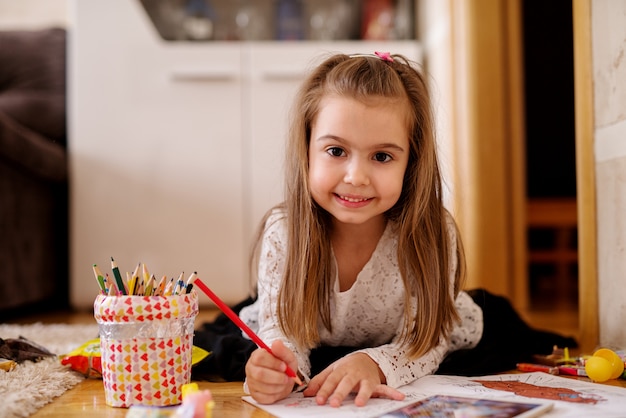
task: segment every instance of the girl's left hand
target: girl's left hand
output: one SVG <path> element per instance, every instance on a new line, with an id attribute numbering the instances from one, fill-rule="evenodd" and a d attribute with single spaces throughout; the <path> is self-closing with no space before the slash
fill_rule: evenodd
<path id="1" fill-rule="evenodd" d="M 339 407 L 345 398 L 352 392 L 357 393 L 354 403 L 358 406 L 364 406 L 371 397 L 386 397 L 396 400 L 401 400 L 405 397 L 403 393 L 384 384 L 384 376 L 375 362 L 367 355 L 363 353 L 354 353 L 337 360 L 317 375 L 311 379 L 306 390 L 303 392 L 304 396 L 316 396 L 316 402 L 321 406 L 328 402 L 330 406 Z"/>

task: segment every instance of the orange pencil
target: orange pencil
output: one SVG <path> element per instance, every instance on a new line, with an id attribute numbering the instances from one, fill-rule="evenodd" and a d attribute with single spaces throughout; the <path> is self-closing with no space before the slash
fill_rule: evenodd
<path id="1" fill-rule="evenodd" d="M 166 275 L 164 275 L 159 282 L 159 283 L 153 294 L 156 296 L 160 296 L 164 294 L 163 293 L 165 288 L 167 278 Z"/>
<path id="2" fill-rule="evenodd" d="M 108 296 L 118 296 L 120 293 L 115 282 L 111 281 L 111 283 L 108 289 Z"/>

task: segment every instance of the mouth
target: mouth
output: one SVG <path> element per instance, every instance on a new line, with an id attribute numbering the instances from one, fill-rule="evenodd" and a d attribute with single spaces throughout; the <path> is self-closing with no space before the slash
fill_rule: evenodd
<path id="1" fill-rule="evenodd" d="M 356 197 L 344 195 L 335 194 L 336 197 L 343 201 L 350 203 L 356 204 L 366 202 L 372 200 L 372 198 L 362 197 Z"/>

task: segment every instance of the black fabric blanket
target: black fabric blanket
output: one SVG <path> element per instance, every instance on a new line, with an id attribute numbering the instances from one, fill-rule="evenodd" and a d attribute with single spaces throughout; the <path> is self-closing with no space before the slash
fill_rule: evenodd
<path id="1" fill-rule="evenodd" d="M 483 289 L 468 290 L 468 293 L 483 311 L 484 327 L 483 335 L 476 348 L 460 350 L 450 353 L 440 365 L 437 374 L 469 376 L 477 376 L 505 372 L 515 369 L 517 363 L 531 361 L 534 354 L 551 354 L 554 346 L 574 348 L 578 346 L 575 339 L 550 332 L 534 329 L 524 322 L 506 298 L 495 295 Z M 195 380 L 206 380 L 244 381 L 245 376 L 245 363 L 256 346 L 253 342 L 243 337 L 241 331 L 224 314 L 220 314 L 214 322 L 204 323 L 195 333 L 193 344 L 213 353 L 194 367 L 192 373 Z M 311 351 L 310 357 L 313 376 L 332 362 L 359 348 L 357 347 L 320 347 Z M 249 298 L 232 308 L 237 314 L 243 307 L 252 303 L 253 299 Z"/>

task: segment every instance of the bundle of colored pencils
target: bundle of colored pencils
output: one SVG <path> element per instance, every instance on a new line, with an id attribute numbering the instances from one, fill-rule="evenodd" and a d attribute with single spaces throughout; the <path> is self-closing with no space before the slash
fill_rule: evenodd
<path id="1" fill-rule="evenodd" d="M 111 257 L 111 267 L 113 278 L 107 273 L 103 274 L 100 268 L 95 263 L 93 266 L 93 271 L 99 287 L 101 294 L 111 296 L 132 295 L 145 296 L 168 296 L 185 294 L 192 292 L 194 280 L 197 276 L 196 272 L 192 273 L 185 283 L 184 276 L 184 272 L 181 272 L 177 279 L 173 277 L 168 279 L 166 275 L 162 276 L 160 280 L 157 280 L 154 274 L 151 275 L 145 263 L 138 263 L 135 269 L 132 273 L 126 271 L 126 279 L 123 279 L 119 269 L 113 257 Z"/>

